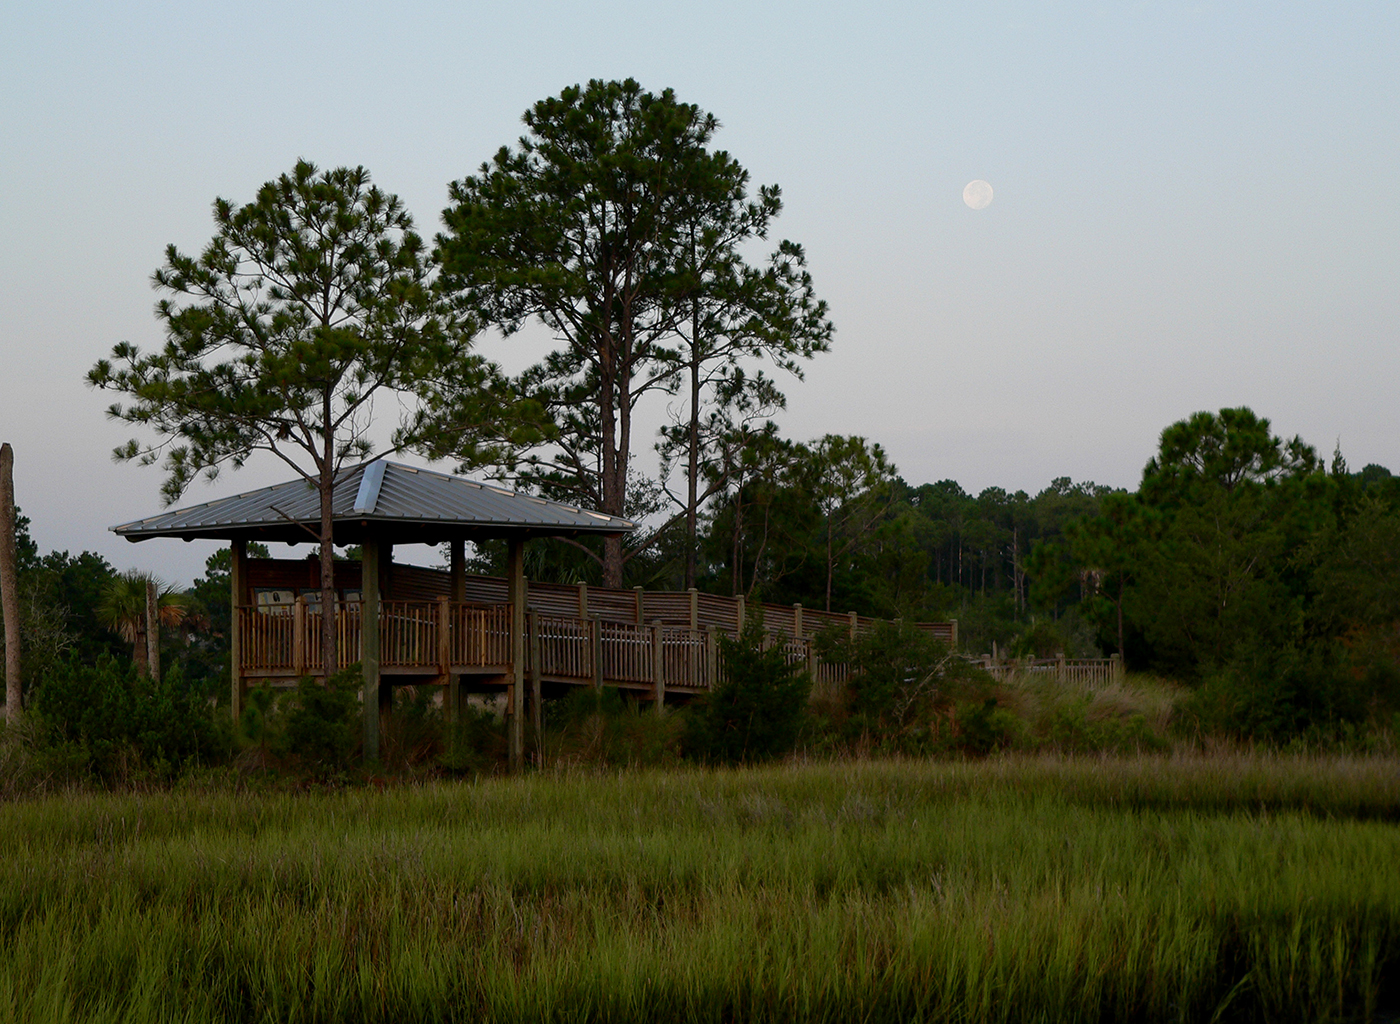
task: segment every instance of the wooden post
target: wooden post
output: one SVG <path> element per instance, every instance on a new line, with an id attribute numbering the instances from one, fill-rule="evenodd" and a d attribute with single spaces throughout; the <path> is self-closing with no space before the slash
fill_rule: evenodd
<path id="1" fill-rule="evenodd" d="M 537 611 L 529 610 L 527 614 L 527 626 L 529 642 L 530 700 L 534 737 L 533 744 L 537 765 L 542 765 L 543 757 L 543 725 L 541 677 L 542 671 L 542 654 Z"/>
<path id="2" fill-rule="evenodd" d="M 698 629 L 698 590 L 694 587 L 688 588 L 689 600 L 689 627 L 692 631 Z"/>
<path id="3" fill-rule="evenodd" d="M 635 614 L 635 620 L 638 625 L 644 625 L 644 588 L 641 586 L 634 586 Z"/>
<path id="4" fill-rule="evenodd" d="M 848 612 L 849 626 L 849 638 L 852 643 L 856 641 L 858 630 L 858 613 L 854 611 Z"/>
<path id="5" fill-rule="evenodd" d="M 380 623 L 381 609 L 380 586 L 380 546 L 377 539 L 365 539 L 362 544 L 361 625 L 362 647 L 362 711 L 364 718 L 363 758 L 372 763 L 379 759 L 381 682 L 380 677 Z"/>
<path id="6" fill-rule="evenodd" d="M 745 606 L 745 596 L 741 594 L 736 596 L 736 632 L 742 632 L 745 624 L 746 611 Z"/>
<path id="7" fill-rule="evenodd" d="M 661 622 L 654 622 L 651 627 L 652 655 L 652 673 L 655 699 L 654 710 L 659 715 L 664 713 L 665 691 L 664 668 L 664 654 Z"/>
<path id="8" fill-rule="evenodd" d="M 299 594 L 294 601 L 293 610 L 293 668 L 298 679 L 306 673 L 306 644 L 305 640 L 306 626 L 306 596 Z"/>
<path id="9" fill-rule="evenodd" d="M 793 608 L 794 620 L 793 633 L 794 637 L 800 639 L 803 635 L 803 609 L 801 603 L 794 603 Z"/>
<path id="10" fill-rule="evenodd" d="M 450 541 L 450 564 L 449 568 L 450 584 L 450 597 L 452 601 L 460 603 L 465 602 L 466 598 L 465 585 L 465 542 L 461 539 Z"/>
<path id="11" fill-rule="evenodd" d="M 1067 674 L 1066 669 L 1066 660 L 1064 652 L 1057 652 L 1056 677 L 1058 682 L 1062 684 L 1065 683 Z"/>
<path id="12" fill-rule="evenodd" d="M 601 621 L 597 616 L 592 616 L 587 620 L 589 624 L 591 665 L 593 678 L 593 685 L 595 689 L 602 689 L 604 673 L 601 628 Z"/>
<path id="13" fill-rule="evenodd" d="M 512 537 L 508 542 L 507 575 L 511 619 L 509 634 L 511 671 L 507 704 L 508 716 L 508 754 L 510 770 L 518 772 L 523 767 L 525 663 L 525 620 L 527 596 L 524 572 L 524 540 Z"/>
<path id="14" fill-rule="evenodd" d="M 1111 657 L 1112 682 L 1121 684 L 1124 679 L 1124 664 L 1120 653 L 1114 653 Z"/>
<path id="15" fill-rule="evenodd" d="M 161 678 L 159 645 L 160 631 L 157 584 L 152 576 L 146 579 L 146 606 L 145 610 L 147 659 L 150 678 L 158 682 Z"/>
<path id="16" fill-rule="evenodd" d="M 705 685 L 710 688 L 714 687 L 717 681 L 716 677 L 718 664 L 718 652 L 716 628 L 713 624 L 706 628 L 706 647 L 705 651 L 706 665 Z"/>
<path id="17" fill-rule="evenodd" d="M 958 620 L 953 618 L 950 622 L 951 627 L 950 648 L 956 650 L 958 643 Z"/>
<path id="18" fill-rule="evenodd" d="M 445 677 L 451 674 L 451 604 L 448 597 L 440 596 L 437 601 L 436 618 L 436 658 L 439 675 Z"/>
<path id="19" fill-rule="evenodd" d="M 247 565 L 247 541 L 242 539 L 234 539 L 231 544 L 231 565 L 230 578 L 231 592 L 230 681 L 231 685 L 230 700 L 232 713 L 235 723 L 240 720 L 246 691 L 244 686 L 243 667 L 242 622 L 246 587 Z"/>
<path id="20" fill-rule="evenodd" d="M 439 596 L 436 615 L 437 647 L 436 654 L 443 702 L 444 718 L 448 721 L 452 721 L 450 708 L 451 696 L 450 690 L 451 670 L 451 614 L 450 601 L 447 596 Z"/>

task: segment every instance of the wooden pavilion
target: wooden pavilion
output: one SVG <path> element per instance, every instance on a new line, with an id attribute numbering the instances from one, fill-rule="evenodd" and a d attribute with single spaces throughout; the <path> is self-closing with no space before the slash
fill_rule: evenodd
<path id="1" fill-rule="evenodd" d="M 625 534 L 635 528 L 632 522 L 491 485 L 380 459 L 353 467 L 336 482 L 333 499 L 334 544 L 361 546 L 361 562 L 337 565 L 337 648 L 342 664 L 362 663 L 366 758 L 377 759 L 380 715 L 372 712 L 390 702 L 386 677 L 401 676 L 405 682 L 438 677 L 449 686 L 449 712 L 456 710 L 460 669 L 494 672 L 506 689 L 510 760 L 517 767 L 522 759 L 526 621 L 524 545 L 535 537 Z M 232 698 L 234 715 L 240 714 L 249 679 L 320 675 L 319 563 L 315 560 L 248 560 L 248 542 L 303 543 L 319 535 L 320 509 L 316 490 L 299 479 L 112 527 L 114 532 L 134 542 L 160 537 L 229 540 L 232 546 Z M 504 601 L 483 605 L 466 601 L 465 541 L 505 539 L 508 547 Z M 395 572 L 392 555 L 396 543 L 451 544 L 447 593 L 423 602 L 419 574 Z"/>

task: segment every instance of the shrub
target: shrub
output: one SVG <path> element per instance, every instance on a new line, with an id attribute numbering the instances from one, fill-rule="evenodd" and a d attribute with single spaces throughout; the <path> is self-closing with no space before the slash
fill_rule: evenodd
<path id="1" fill-rule="evenodd" d="M 361 706 L 358 696 L 361 679 L 360 667 L 356 664 L 342 670 L 325 683 L 308 677 L 300 679 L 286 717 L 286 750 L 306 767 L 318 770 L 337 770 L 347 765 L 357 746 L 361 732 Z"/>
<path id="2" fill-rule="evenodd" d="M 505 763 L 507 758 L 507 740 L 505 722 L 492 708 L 473 704 L 463 693 L 455 720 L 446 725 L 444 749 L 439 756 L 440 765 L 452 772 L 471 774 L 487 772 Z"/>
<path id="3" fill-rule="evenodd" d="M 216 726 L 207 703 L 186 683 L 177 665 L 158 681 L 139 674 L 135 665 L 106 655 L 87 665 L 74 654 L 45 674 L 34 696 L 34 713 L 42 728 L 42 743 L 49 746 L 72 745 L 89 772 L 107 782 L 140 768 L 168 778 L 193 761 L 218 759 L 229 752 L 228 736 Z"/>
<path id="4" fill-rule="evenodd" d="M 325 683 L 310 677 L 300 679 L 295 690 L 279 692 L 265 685 L 248 692 L 238 726 L 239 737 L 244 746 L 263 767 L 272 767 L 276 764 L 318 776 L 336 772 L 348 766 L 358 750 L 362 723 L 358 695 L 361 677 L 358 663 L 342 670 Z"/>
<path id="5" fill-rule="evenodd" d="M 987 698 L 979 704 L 972 702 L 960 702 L 956 707 L 956 718 L 958 734 L 954 743 L 966 753 L 982 755 L 1017 745 L 1026 733 L 1025 723 L 1011 711 L 999 707 L 995 698 Z"/>
<path id="6" fill-rule="evenodd" d="M 1161 751 L 1169 746 L 1166 740 L 1153 731 L 1143 714 L 1136 713 L 1125 716 L 1113 715 L 1095 719 L 1089 715 L 1093 700 L 1088 694 L 1063 702 L 1056 707 L 1049 723 L 1049 743 L 1063 752 L 1110 752 L 1126 754 L 1141 751 Z"/>
<path id="7" fill-rule="evenodd" d="M 1363 723 L 1369 712 L 1367 675 L 1353 670 L 1339 645 L 1320 641 L 1305 645 L 1276 648 L 1252 644 L 1240 646 L 1227 666 L 1208 675 L 1200 687 L 1180 705 L 1182 728 L 1197 734 L 1222 734 L 1238 738 L 1280 743 L 1309 734 L 1325 733 Z"/>
<path id="8" fill-rule="evenodd" d="M 844 728 L 849 740 L 869 733 L 884 737 L 884 746 L 899 746 L 902 739 L 915 740 L 925 735 L 927 724 L 934 716 L 951 708 L 956 700 L 981 700 L 992 682 L 986 674 L 957 655 L 950 647 L 910 622 L 878 622 L 852 640 L 845 630 L 826 631 L 817 638 L 819 652 L 825 660 L 849 665 L 850 672 L 847 686 Z"/>
<path id="9" fill-rule="evenodd" d="M 688 758 L 715 763 L 749 763 L 767 760 L 790 751 L 796 742 L 811 687 L 811 678 L 805 671 L 789 663 L 783 647 L 771 645 L 759 617 L 750 618 L 737 638 L 719 637 L 723 677 L 713 690 L 695 703 L 688 712 L 682 746 Z"/>

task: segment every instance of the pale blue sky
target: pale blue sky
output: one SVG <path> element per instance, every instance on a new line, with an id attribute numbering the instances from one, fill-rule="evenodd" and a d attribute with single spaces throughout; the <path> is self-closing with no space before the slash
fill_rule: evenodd
<path id="1" fill-rule="evenodd" d="M 365 164 L 382 187 L 401 194 L 425 231 L 435 231 L 447 186 L 520 134 L 519 115 L 530 103 L 590 77 L 631 77 L 716 113 L 725 126 L 718 139 L 761 182 L 781 183 L 787 205 L 776 234 L 803 242 L 838 329 L 834 352 L 813 363 L 781 423 L 790 436 L 859 432 L 885 445 L 906 479 L 1037 490 L 1057 475 L 1133 487 L 1162 427 L 1197 410 L 1244 403 L 1329 453 L 1337 439 L 1354 467 L 1377 461 L 1400 471 L 1400 350 L 1400 6 L 1390 3 L 671 4 L 53 4 L 9 4 L 0 44 L 0 436 L 16 445 L 18 496 L 42 548 L 98 549 L 120 567 L 143 565 L 180 582 L 198 574 L 209 545 L 118 543 L 105 528 L 158 510 L 159 472 L 111 464 L 108 451 L 130 432 L 103 419 L 104 398 L 83 388 L 82 374 L 118 340 L 159 344 L 148 279 L 168 242 L 197 250 L 213 233 L 208 207 L 216 195 L 242 200 L 303 156 L 323 165 Z M 286 476 L 266 462 L 186 495 L 191 503 Z M 541 344 L 485 337 L 481 350 L 517 367 Z M 992 182 L 997 199 L 983 212 L 964 207 L 960 190 L 974 177 Z"/>

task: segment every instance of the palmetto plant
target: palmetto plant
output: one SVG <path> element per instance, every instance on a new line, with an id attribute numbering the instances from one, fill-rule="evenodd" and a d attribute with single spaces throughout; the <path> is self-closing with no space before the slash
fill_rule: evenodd
<path id="1" fill-rule="evenodd" d="M 118 575 L 105 587 L 97 611 L 99 621 L 133 646 L 133 659 L 144 674 L 148 670 L 146 607 L 148 582 L 154 582 L 157 590 L 157 625 L 173 628 L 185 623 L 194 609 L 187 594 L 177 592 L 149 572 L 133 569 Z"/>

